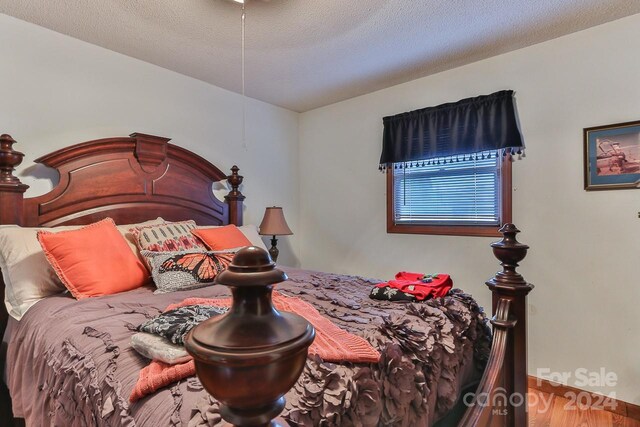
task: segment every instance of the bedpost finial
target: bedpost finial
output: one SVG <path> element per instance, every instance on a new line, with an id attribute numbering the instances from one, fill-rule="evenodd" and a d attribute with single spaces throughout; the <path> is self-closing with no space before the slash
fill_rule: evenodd
<path id="1" fill-rule="evenodd" d="M 235 197 L 233 198 L 240 199 L 240 198 L 244 199 L 244 197 L 239 190 L 239 186 L 242 184 L 244 177 L 238 174 L 239 168 L 235 165 L 231 168 L 232 174 L 227 177 L 228 181 L 232 188 L 228 196 Z"/>
<path id="2" fill-rule="evenodd" d="M 266 250 L 253 246 L 249 246 L 237 252 L 228 268 L 216 277 L 215 283 L 234 287 L 253 286 L 265 287 L 288 280 L 288 278 L 285 272 L 277 268 L 275 264 Z"/>
<path id="3" fill-rule="evenodd" d="M 231 169 L 231 175 L 227 175 L 227 181 L 231 187 L 231 191 L 224 197 L 229 207 L 229 223 L 234 224 L 238 226 L 242 225 L 243 209 L 243 203 L 245 196 L 240 192 L 239 187 L 243 181 L 243 176 L 239 175 L 239 169 L 235 164 Z"/>
<path id="4" fill-rule="evenodd" d="M 221 403 L 220 414 L 224 420 L 236 426 L 267 426 L 287 425 L 271 422 L 285 407 L 284 395 L 294 386 L 305 366 L 308 348 L 315 338 L 315 330 L 305 319 L 293 313 L 281 312 L 274 308 L 272 300 L 273 285 L 287 279 L 286 274 L 275 266 L 267 251 L 251 246 L 237 252 L 230 266 L 216 277 L 215 283 L 230 286 L 233 297 L 232 306 L 227 314 L 206 320 L 191 330 L 185 340 L 185 348 L 193 356 L 197 374 L 204 388 Z M 263 383 L 266 377 L 270 379 L 268 387 L 254 387 L 249 395 L 240 393 L 228 384 L 250 385 Z"/>
<path id="5" fill-rule="evenodd" d="M 516 236 L 520 231 L 513 223 L 507 223 L 501 227 L 499 231 L 504 235 L 502 240 L 491 244 L 495 256 L 501 263 L 504 270 L 498 273 L 486 284 L 528 287 L 530 286 L 516 269 L 518 267 L 518 263 L 524 259 L 530 246 L 521 243 L 517 241 Z"/>
<path id="6" fill-rule="evenodd" d="M 14 185 L 21 184 L 21 180 L 12 174 L 16 166 L 20 165 L 23 159 L 24 154 L 13 149 L 12 145 L 17 142 L 9 135 L 3 133 L 0 137 L 0 184 L 7 184 Z"/>

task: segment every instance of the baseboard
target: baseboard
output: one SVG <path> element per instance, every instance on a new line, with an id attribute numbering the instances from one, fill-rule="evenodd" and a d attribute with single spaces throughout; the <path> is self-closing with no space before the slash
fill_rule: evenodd
<path id="1" fill-rule="evenodd" d="M 587 393 L 590 397 L 589 402 L 602 402 L 602 395 L 594 393 L 570 386 L 535 377 L 536 376 L 528 376 L 528 387 L 546 393 L 553 394 L 559 396 L 563 396 L 568 393 L 575 396 L 579 393 Z M 596 404 L 591 406 L 591 409 L 599 410 L 604 409 L 610 412 L 629 418 L 640 421 L 640 405 L 633 404 L 620 400 L 611 398 L 607 398 L 609 404 L 604 408 Z"/>

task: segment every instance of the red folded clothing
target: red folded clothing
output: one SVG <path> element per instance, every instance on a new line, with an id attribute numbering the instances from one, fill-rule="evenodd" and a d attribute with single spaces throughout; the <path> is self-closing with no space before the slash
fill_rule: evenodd
<path id="1" fill-rule="evenodd" d="M 437 273 L 437 275 L 425 276 L 423 273 L 403 272 L 396 273 L 395 279 L 388 282 L 381 283 L 375 286 L 379 288 L 386 287 L 390 287 L 414 296 L 416 300 L 421 301 L 430 297 L 435 298 L 445 296 L 454 285 L 449 275 Z M 423 280 L 426 276 L 427 279 Z"/>
<path id="2" fill-rule="evenodd" d="M 273 296 L 274 305 L 278 310 L 292 312 L 304 317 L 316 329 L 316 338 L 309 348 L 309 354 L 318 354 L 323 360 L 331 362 L 377 363 L 381 354 L 365 339 L 346 332 L 324 317 L 310 304 L 295 297 L 286 297 L 274 291 Z M 129 398 L 130 402 L 134 402 L 147 395 L 152 393 L 161 388 L 187 377 L 195 375 L 195 366 L 193 360 L 182 364 L 170 365 L 161 362 L 153 361 L 146 367 L 141 370 L 138 380 Z M 182 306 L 198 304 L 221 306 L 230 306 L 231 298 L 218 299 L 188 298 L 180 303 L 169 305 L 165 311 L 175 309 Z"/>

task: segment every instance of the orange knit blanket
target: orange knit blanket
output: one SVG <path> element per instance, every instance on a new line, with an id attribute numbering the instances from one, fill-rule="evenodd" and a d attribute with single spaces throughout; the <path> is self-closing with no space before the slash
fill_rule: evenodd
<path id="1" fill-rule="evenodd" d="M 316 329 L 316 338 L 309 348 L 309 354 L 316 354 L 326 361 L 333 362 L 377 363 L 381 354 L 376 350 L 364 339 L 342 330 L 328 319 L 324 317 L 310 304 L 295 297 L 289 297 L 273 292 L 273 303 L 278 310 L 292 312 L 304 317 Z M 138 380 L 130 396 L 130 402 L 134 402 L 147 395 L 152 393 L 161 388 L 187 377 L 195 375 L 195 366 L 192 359 L 186 363 L 171 365 L 156 361 L 152 361 L 149 365 L 141 370 Z M 183 306 L 196 304 L 222 306 L 230 306 L 231 298 L 219 299 L 189 298 L 179 303 L 168 306 L 165 311 L 171 310 Z"/>

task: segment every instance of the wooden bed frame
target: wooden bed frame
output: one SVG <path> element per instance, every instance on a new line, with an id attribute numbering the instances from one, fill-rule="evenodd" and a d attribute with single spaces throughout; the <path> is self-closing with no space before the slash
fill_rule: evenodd
<path id="1" fill-rule="evenodd" d="M 192 219 L 201 225 L 242 224 L 243 202 L 245 198 L 239 190 L 243 177 L 238 174 L 239 169 L 234 165 L 229 176 L 208 161 L 189 151 L 169 143 L 170 139 L 133 132 L 129 137 L 100 139 L 70 146 L 39 158 L 35 162 L 57 170 L 60 182 L 48 193 L 34 198 L 23 198 L 27 187 L 13 173 L 25 156 L 13 148 L 16 141 L 9 135 L 0 135 L 0 224 L 14 224 L 29 227 L 88 224 L 109 216 L 118 224 L 135 223 L 160 216 L 171 221 Z M 501 230 L 505 239 L 491 245 L 504 270 L 486 283 L 493 294 L 493 342 L 488 364 L 476 394 L 484 404 L 472 404 L 464 415 L 458 426 L 527 426 L 527 314 L 526 297 L 533 287 L 516 272 L 517 263 L 523 259 L 528 247 L 516 241 L 517 227 L 507 223 Z M 0 392 L 0 420 L 10 420 L 10 398 L 3 383 Z M 222 202 L 215 198 L 212 191 L 213 183 L 227 179 L 231 189 Z M 0 327 L 2 331 L 7 327 L 8 315 L 4 304 L 0 304 Z M 5 368 L 6 347 L 0 353 L 0 368 Z M 0 281 L 0 294 L 4 300 L 4 283 Z M 14 426 L 24 425 L 24 421 L 15 419 Z"/>

